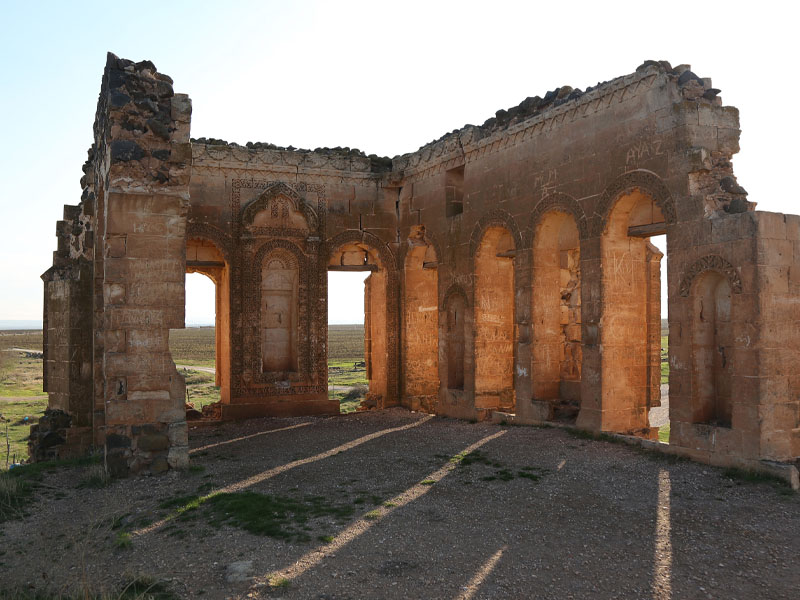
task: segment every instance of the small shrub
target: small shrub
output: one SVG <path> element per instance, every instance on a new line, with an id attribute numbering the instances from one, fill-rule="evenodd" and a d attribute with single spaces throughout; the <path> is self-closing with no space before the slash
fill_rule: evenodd
<path id="1" fill-rule="evenodd" d="M 364 514 L 364 518 L 368 520 L 377 520 L 381 515 L 380 511 L 376 510 L 375 510 L 367 512 L 368 513 Z"/>
<path id="2" fill-rule="evenodd" d="M 273 576 L 269 578 L 269 585 L 274 588 L 285 588 L 290 587 L 291 583 L 289 579 L 282 577 Z"/>
<path id="3" fill-rule="evenodd" d="M 110 476 L 102 464 L 97 463 L 90 466 L 86 471 L 86 478 L 80 483 L 78 487 L 85 488 L 100 488 L 105 487 L 109 484 L 111 480 Z"/>
<path id="4" fill-rule="evenodd" d="M 128 549 L 132 547 L 132 539 L 130 533 L 126 532 L 118 532 L 115 539 L 115 546 L 120 549 Z"/>

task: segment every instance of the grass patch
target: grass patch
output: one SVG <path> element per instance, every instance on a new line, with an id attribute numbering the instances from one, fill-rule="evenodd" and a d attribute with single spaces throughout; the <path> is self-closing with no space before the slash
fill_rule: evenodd
<path id="1" fill-rule="evenodd" d="M 215 384 L 215 375 L 211 373 L 189 369 L 180 369 L 181 374 L 185 380 L 187 392 L 187 400 L 193 405 L 195 409 L 200 410 L 206 405 L 218 402 L 220 399 L 220 389 Z"/>
<path id="2" fill-rule="evenodd" d="M 380 511 L 376 510 L 372 510 L 364 514 L 364 518 L 368 520 L 377 520 L 381 515 Z"/>
<path id="3" fill-rule="evenodd" d="M 430 479 L 425 479 L 420 482 L 422 486 L 423 485 L 429 486 L 436 483 L 436 480 Z"/>
<path id="4" fill-rule="evenodd" d="M 41 330 L 28 330 L 24 331 L 0 331 L 0 397 L 23 397 L 43 395 L 43 362 L 41 358 L 33 358 L 25 357 L 22 353 L 9 350 L 13 348 L 23 348 L 41 352 L 43 335 Z M 0 405 L 0 412 L 5 412 L 5 408 Z"/>
<path id="5" fill-rule="evenodd" d="M 178 596 L 170 590 L 166 582 L 148 577 L 139 577 L 131 580 L 125 585 L 118 596 L 118 600 L 178 600 Z"/>
<path id="6" fill-rule="evenodd" d="M 7 473 L 0 473 L 0 523 L 12 519 L 21 517 L 24 513 L 24 508 L 28 503 L 32 495 L 32 485 L 27 481 L 18 478 L 12 477 Z"/>
<path id="7" fill-rule="evenodd" d="M 665 443 L 669 443 L 670 431 L 670 423 L 667 423 L 659 428 L 658 435 L 658 441 Z"/>
<path id="8" fill-rule="evenodd" d="M 777 488 L 792 491 L 788 482 L 778 476 L 768 473 L 748 469 L 744 469 L 733 467 L 729 467 L 722 471 L 723 477 L 736 481 L 737 483 L 756 484 L 765 483 Z"/>
<path id="9" fill-rule="evenodd" d="M 28 449 L 27 444 L 31 425 L 36 424 L 47 406 L 47 398 L 32 398 L 9 401 L 0 400 L 0 469 L 6 469 L 8 465 L 15 464 L 27 459 L 28 455 Z M 6 445 L 6 431 L 8 435 L 9 446 Z M 19 387 L 13 391 L 20 392 Z M 41 369 L 41 360 L 39 365 Z"/>
<path id="10" fill-rule="evenodd" d="M 250 491 L 231 493 L 221 493 L 205 498 L 191 499 L 180 508 L 184 513 L 202 505 L 208 511 L 210 524 L 215 525 L 227 524 L 241 528 L 256 535 L 262 535 L 284 540 L 309 541 L 311 537 L 308 532 L 313 520 L 326 517 L 341 520 L 351 517 L 355 511 L 352 506 L 334 504 L 319 496 L 308 496 L 301 499 L 261 494 Z M 177 504 L 179 499 L 174 499 L 172 504 Z"/>
<path id="11" fill-rule="evenodd" d="M 9 471 L 8 475 L 13 478 L 17 478 L 31 482 L 40 482 L 46 473 L 54 473 L 60 469 L 80 467 L 84 467 L 96 464 L 100 464 L 101 458 L 100 454 L 91 456 L 69 459 L 37 462 L 20 465 Z"/>
<path id="12" fill-rule="evenodd" d="M 86 478 L 77 486 L 80 488 L 103 488 L 110 484 L 111 479 L 104 466 L 98 463 L 90 465 L 86 472 Z"/>
<path id="13" fill-rule="evenodd" d="M 622 444 L 626 443 L 623 440 L 618 438 L 611 434 L 603 432 L 597 433 L 579 429 L 572 429 L 568 428 L 564 430 L 569 434 L 579 439 L 608 442 L 609 443 Z"/>

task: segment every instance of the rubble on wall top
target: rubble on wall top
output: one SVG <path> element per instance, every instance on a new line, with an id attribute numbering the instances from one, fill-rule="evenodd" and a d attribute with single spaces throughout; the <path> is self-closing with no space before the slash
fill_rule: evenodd
<path id="1" fill-rule="evenodd" d="M 193 144 L 204 145 L 212 158 L 220 157 L 224 147 L 230 150 L 229 155 L 245 161 L 248 156 L 256 156 L 259 151 L 301 154 L 304 158 L 293 159 L 293 163 L 307 163 L 313 167 L 315 161 L 330 165 L 333 159 L 349 158 L 349 169 L 357 171 L 376 173 L 385 173 L 415 166 L 437 156 L 455 151 L 464 145 L 478 141 L 549 112 L 556 108 L 579 100 L 588 95 L 592 100 L 601 97 L 627 81 L 634 81 L 649 73 L 665 74 L 676 82 L 684 99 L 720 105 L 719 89 L 712 88 L 710 79 L 703 79 L 692 72 L 689 65 L 679 65 L 673 68 L 668 61 L 645 60 L 633 73 L 587 87 L 585 91 L 565 85 L 546 92 L 543 97 L 537 96 L 527 98 L 514 107 L 498 110 L 495 115 L 478 126 L 467 124 L 421 146 L 417 151 L 392 157 L 379 157 L 374 154 L 368 155 L 359 149 L 344 147 L 307 149 L 279 146 L 269 143 L 249 142 L 244 146 L 214 138 L 200 138 L 191 140 Z"/>
<path id="2" fill-rule="evenodd" d="M 201 137 L 191 139 L 192 144 L 204 145 L 208 147 L 226 147 L 242 151 L 261 151 L 266 150 L 278 152 L 287 152 L 303 154 L 314 154 L 329 157 L 334 156 L 338 157 L 364 159 L 360 162 L 369 161 L 369 171 L 375 173 L 391 172 L 392 168 L 392 159 L 388 157 L 380 157 L 375 154 L 368 155 L 364 152 L 356 148 L 342 147 L 331 148 L 325 147 L 317 148 L 313 150 L 301 148 L 296 148 L 292 146 L 284 147 L 264 142 L 248 142 L 243 146 L 234 142 L 228 142 L 222 139 Z"/>

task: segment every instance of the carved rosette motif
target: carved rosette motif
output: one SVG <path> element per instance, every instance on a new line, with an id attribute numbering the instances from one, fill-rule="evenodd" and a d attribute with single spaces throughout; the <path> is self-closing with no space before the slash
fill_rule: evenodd
<path id="1" fill-rule="evenodd" d="M 589 229 L 588 220 L 583 209 L 577 201 L 569 195 L 562 193 L 553 193 L 543 198 L 534 206 L 529 224 L 526 246 L 532 248 L 536 229 L 540 221 L 545 214 L 552 211 L 562 212 L 572 216 L 578 229 L 580 239 L 583 240 L 589 237 Z"/>
<path id="2" fill-rule="evenodd" d="M 605 190 L 595 210 L 592 236 L 599 236 L 605 231 L 610 213 L 619 198 L 638 190 L 651 197 L 662 212 L 667 224 L 673 224 L 677 222 L 677 217 L 674 200 L 663 181 L 656 174 L 646 170 L 636 170 L 624 174 L 611 183 Z"/>
<path id="3" fill-rule="evenodd" d="M 704 272 L 711 270 L 715 271 L 726 277 L 731 287 L 731 291 L 738 294 L 742 292 L 742 284 L 740 276 L 736 269 L 732 264 L 722 257 L 718 255 L 707 255 L 693 262 L 686 271 L 680 283 L 679 292 L 682 297 L 687 297 L 690 295 L 692 286 L 695 279 Z"/>

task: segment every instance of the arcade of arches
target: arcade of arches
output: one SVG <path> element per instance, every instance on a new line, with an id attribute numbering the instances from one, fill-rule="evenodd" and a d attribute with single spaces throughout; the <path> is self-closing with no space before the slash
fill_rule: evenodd
<path id="1" fill-rule="evenodd" d="M 45 273 L 45 384 L 51 407 L 68 413 L 72 423 L 45 454 L 65 456 L 104 446 L 114 469 L 122 473 L 186 466 L 188 458 L 183 379 L 176 371 L 166 343 L 169 329 L 183 327 L 185 272 L 203 272 L 216 283 L 219 418 L 337 414 L 339 406 L 327 394 L 327 272 L 365 270 L 365 348 L 370 384 L 366 407 L 400 406 L 456 418 L 510 420 L 521 423 L 566 422 L 586 430 L 614 432 L 653 439 L 647 412 L 660 404 L 661 271 L 668 261 L 670 451 L 710 463 L 779 470 L 800 458 L 800 335 L 800 216 L 757 212 L 733 173 L 732 157 L 738 150 L 738 111 L 723 105 L 717 90 L 686 67 L 650 60 L 634 72 L 585 91 L 563 87 L 504 111 L 479 126 L 467 125 L 411 153 L 387 159 L 344 148 L 308 150 L 190 138 L 191 102 L 148 62 L 134 63 L 109 55 L 80 205 L 66 207 L 53 267 Z M 156 128 L 129 98 L 150 97 L 164 123 Z M 666 235 L 667 257 L 649 242 L 654 235 Z"/>

